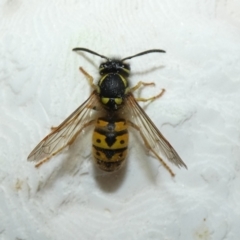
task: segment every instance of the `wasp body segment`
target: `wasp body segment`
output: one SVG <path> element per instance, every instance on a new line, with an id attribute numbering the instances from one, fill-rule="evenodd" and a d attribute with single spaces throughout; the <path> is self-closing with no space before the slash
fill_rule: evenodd
<path id="1" fill-rule="evenodd" d="M 128 131 L 126 120 L 117 118 L 108 119 L 103 117 L 98 119 L 93 133 L 92 142 L 92 150 L 95 161 L 99 168 L 105 171 L 114 171 L 119 169 L 123 164 L 127 154 L 129 136 Z"/>
<path id="2" fill-rule="evenodd" d="M 29 161 L 37 161 L 36 167 L 38 167 L 69 145 L 71 145 L 86 127 L 95 125 L 92 137 L 92 150 L 95 162 L 100 169 L 110 172 L 120 169 L 124 164 L 127 154 L 129 140 L 128 127 L 131 127 L 138 131 L 147 149 L 153 153 L 155 157 L 159 160 L 172 176 L 175 176 L 164 160 L 166 159 L 179 167 L 183 167 L 187 168 L 185 164 L 171 145 L 164 137 L 144 111 L 136 101 L 152 101 L 157 98 L 161 97 L 165 90 L 163 89 L 161 93 L 148 99 L 144 98 L 135 98 L 133 92 L 141 86 L 154 85 L 154 83 L 149 83 L 139 82 L 135 87 L 129 87 L 130 65 L 123 61 L 146 54 L 157 52 L 166 52 L 158 49 L 149 50 L 123 59 L 110 59 L 91 50 L 84 48 L 76 48 L 72 51 L 84 51 L 98 56 L 107 60 L 100 65 L 99 70 L 100 78 L 96 86 L 93 82 L 93 78 L 84 69 L 80 67 L 80 71 L 85 75 L 94 90 L 87 100 L 81 105 L 64 121 L 57 127 L 38 144 L 30 154 L 28 158 Z M 98 111 L 98 118 L 91 112 L 96 110 Z"/>

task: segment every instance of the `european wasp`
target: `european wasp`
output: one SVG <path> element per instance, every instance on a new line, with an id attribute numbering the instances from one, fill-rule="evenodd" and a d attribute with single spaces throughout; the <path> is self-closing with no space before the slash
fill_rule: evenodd
<path id="1" fill-rule="evenodd" d="M 140 82 L 134 87 L 129 86 L 130 65 L 124 61 L 150 53 L 165 53 L 165 50 L 155 49 L 146 51 L 121 59 L 111 59 L 86 48 L 74 48 L 73 51 L 84 51 L 100 57 L 106 60 L 99 66 L 100 79 L 95 85 L 93 79 L 81 66 L 80 70 L 88 80 L 93 90 L 88 99 L 81 105 L 64 121 L 40 142 L 28 156 L 28 161 L 37 161 L 36 166 L 37 168 L 69 145 L 71 145 L 84 129 L 90 126 L 95 126 L 92 137 L 92 150 L 95 161 L 98 167 L 105 171 L 112 172 L 118 170 L 124 164 L 127 154 L 129 138 L 128 128 L 131 127 L 138 131 L 146 147 L 163 165 L 173 177 L 175 175 L 162 158 L 167 159 L 178 167 L 183 167 L 187 168 L 185 164 L 171 145 L 165 138 L 147 115 L 143 109 L 139 106 L 138 101 L 151 101 L 162 96 L 164 89 L 156 96 L 149 98 L 135 98 L 133 92 L 141 86 L 152 85 L 155 83 L 150 83 Z M 97 113 L 98 117 L 91 112 Z"/>

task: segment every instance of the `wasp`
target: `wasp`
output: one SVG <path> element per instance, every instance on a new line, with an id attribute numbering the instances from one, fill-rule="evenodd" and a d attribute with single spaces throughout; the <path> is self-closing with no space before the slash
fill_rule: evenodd
<path id="1" fill-rule="evenodd" d="M 138 131 L 146 147 L 162 164 L 169 172 L 173 177 L 174 174 L 168 165 L 163 161 L 166 159 L 177 166 L 187 168 L 185 164 L 171 145 L 165 138 L 138 103 L 140 101 L 152 101 L 162 96 L 164 89 L 156 96 L 149 98 L 135 98 L 133 92 L 142 86 L 153 85 L 155 83 L 146 83 L 141 81 L 136 85 L 131 87 L 128 79 L 130 74 L 130 65 L 124 61 L 150 53 L 165 53 L 165 50 L 155 49 L 146 51 L 121 59 L 112 59 L 85 48 L 74 48 L 73 51 L 83 51 L 100 57 L 105 60 L 99 67 L 99 71 L 100 77 L 97 84 L 94 84 L 93 76 L 89 75 L 81 66 L 79 69 L 87 79 L 93 90 L 88 99 L 81 105 L 65 120 L 57 127 L 53 128 L 52 132 L 43 139 L 33 150 L 28 157 L 28 160 L 37 162 L 35 166 L 38 167 L 49 160 L 52 157 L 74 142 L 77 137 L 82 133 L 84 129 L 90 126 L 95 126 L 92 137 L 92 152 L 96 163 L 99 168 L 105 171 L 110 172 L 116 171 L 124 165 L 128 150 L 129 136 L 128 131 L 129 127 Z M 98 113 L 97 116 L 91 112 Z"/>

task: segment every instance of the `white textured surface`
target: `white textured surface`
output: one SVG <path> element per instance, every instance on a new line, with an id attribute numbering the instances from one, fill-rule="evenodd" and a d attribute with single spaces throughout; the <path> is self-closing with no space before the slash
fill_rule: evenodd
<path id="1" fill-rule="evenodd" d="M 0 113 L 0 239 L 147 239 L 185 240 L 190 239 L 217 239 L 238 240 L 240 235 L 240 54 L 240 4 L 238 0 L 201 1 L 193 0 L 180 1 L 176 0 L 150 1 L 125 0 L 121 1 L 46 1 L 15 1 L 1 0 L 0 5 Z M 79 140 L 70 150 L 54 158 L 39 169 L 35 169 L 33 165 L 25 160 L 34 146 L 48 133 L 51 126 L 56 126 L 87 98 L 91 90 L 85 79 L 78 71 L 78 67 L 82 66 L 96 78 L 99 58 L 87 54 L 83 57 L 71 51 L 72 47 L 86 47 L 108 56 L 117 55 L 123 57 L 153 48 L 165 49 L 167 54 L 154 54 L 131 60 L 133 84 L 140 80 L 157 82 L 156 88 L 147 88 L 141 92 L 143 96 L 155 95 L 163 86 L 167 90 L 165 96 L 144 108 L 178 152 L 190 170 L 172 168 L 176 174 L 175 180 L 171 178 L 166 170 L 154 158 L 146 157 L 136 137 L 132 136 L 127 170 L 113 175 L 103 174 L 95 171 L 91 162 L 89 142 Z"/>

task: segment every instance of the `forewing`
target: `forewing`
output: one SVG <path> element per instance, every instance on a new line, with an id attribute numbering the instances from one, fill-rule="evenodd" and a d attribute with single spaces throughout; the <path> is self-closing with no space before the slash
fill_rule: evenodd
<path id="1" fill-rule="evenodd" d="M 179 167 L 183 167 L 187 168 L 185 164 L 177 153 L 171 145 L 165 138 L 147 115 L 137 102 L 131 92 L 129 94 L 126 99 L 126 107 L 128 111 L 131 116 L 132 117 L 131 122 L 136 125 L 138 129 L 141 133 L 143 138 L 144 138 L 145 143 L 151 152 L 152 151 L 158 158 L 162 156 L 163 156 L 163 159 L 167 159 L 174 164 Z"/>
<path id="2" fill-rule="evenodd" d="M 83 129 L 85 127 L 91 122 L 91 111 L 99 107 L 98 97 L 95 90 L 86 101 L 81 105 L 65 120 L 56 128 L 39 143 L 29 155 L 28 158 L 29 161 L 40 161 L 44 159 L 48 159 L 55 155 L 63 149 L 68 145 L 72 143 L 78 135 Z"/>

